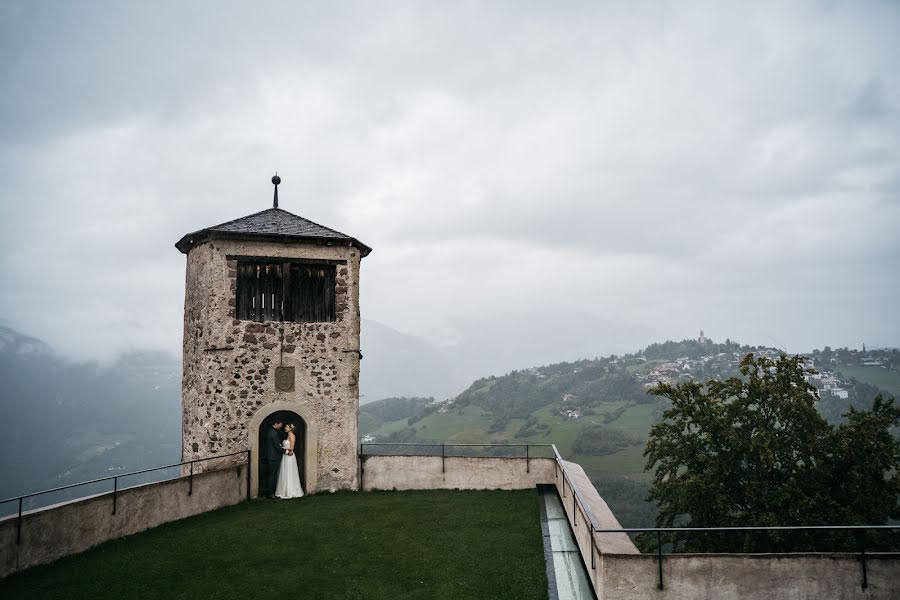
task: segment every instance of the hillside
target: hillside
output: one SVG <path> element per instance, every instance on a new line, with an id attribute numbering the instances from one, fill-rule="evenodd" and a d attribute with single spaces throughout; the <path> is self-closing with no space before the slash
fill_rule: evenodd
<path id="1" fill-rule="evenodd" d="M 104 476 L 123 470 L 133 470 L 175 462 L 180 454 L 179 392 L 181 364 L 173 357 L 161 353 L 136 352 L 120 356 L 113 364 L 77 363 L 66 360 L 41 341 L 0 325 L 0 378 L 4 382 L 0 406 L 0 496 L 4 497 Z"/>
<path id="2" fill-rule="evenodd" d="M 476 313 L 461 321 L 450 323 L 451 336 L 447 339 L 422 338 L 398 331 L 382 323 L 364 319 L 361 328 L 361 346 L 364 358 L 361 363 L 360 387 L 362 405 L 387 397 L 406 396 L 431 396 L 442 399 L 457 395 L 479 377 L 493 373 L 504 373 L 527 364 L 543 364 L 612 352 L 619 352 L 631 346 L 625 341 L 639 334 L 646 339 L 653 339 L 654 333 L 636 324 L 627 324 L 579 312 L 559 311 L 549 321 L 540 313 L 518 313 L 487 317 Z M 526 329 L 522 323 L 530 323 Z"/>
<path id="3" fill-rule="evenodd" d="M 563 456 L 581 464 L 624 524 L 632 526 L 652 525 L 653 508 L 645 503 L 649 475 L 644 472 L 643 451 L 651 426 L 659 420 L 667 401 L 646 393 L 658 380 L 671 383 L 693 379 L 702 381 L 738 375 L 738 360 L 749 351 L 774 357 L 780 352 L 772 348 L 742 346 L 729 340 L 720 344 L 687 340 L 652 345 L 637 354 L 561 363 L 515 371 L 502 376 L 479 379 L 453 400 L 437 402 L 421 398 L 395 398 L 361 407 L 360 432 L 367 440 L 380 442 L 533 443 L 555 443 Z M 881 367 L 849 367 L 829 355 L 827 363 L 815 356 L 820 372 L 809 380 L 821 390 L 820 412 L 834 422 L 851 406 L 868 407 L 880 388 L 889 393 L 889 384 L 900 375 L 892 366 L 891 351 L 885 351 Z M 854 373 L 852 380 L 837 373 L 838 368 Z M 854 360 L 849 354 L 841 360 Z M 882 382 L 877 386 L 865 381 Z"/>

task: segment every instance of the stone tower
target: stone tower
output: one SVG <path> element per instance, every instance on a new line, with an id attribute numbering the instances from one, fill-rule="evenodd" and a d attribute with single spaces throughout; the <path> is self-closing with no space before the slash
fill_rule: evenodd
<path id="1" fill-rule="evenodd" d="M 356 239 L 278 208 L 278 179 L 276 175 L 274 208 L 187 234 L 175 246 L 186 255 L 182 396 L 182 461 L 252 449 L 252 493 L 258 492 L 259 433 L 278 416 L 297 424 L 297 458 L 304 489 L 312 493 L 323 490 L 354 489 L 358 486 L 357 458 L 360 346 L 359 277 L 361 259 L 372 250 Z"/>

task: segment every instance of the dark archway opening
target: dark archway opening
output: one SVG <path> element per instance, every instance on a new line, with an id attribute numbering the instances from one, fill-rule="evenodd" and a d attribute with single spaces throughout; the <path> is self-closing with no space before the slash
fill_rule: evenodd
<path id="1" fill-rule="evenodd" d="M 263 464 L 262 458 L 265 441 L 265 433 L 272 427 L 276 420 L 280 420 L 284 424 L 291 423 L 296 426 L 295 432 L 296 438 L 294 456 L 285 458 L 292 458 L 297 461 L 300 478 L 304 492 L 308 491 L 305 471 L 306 443 L 306 423 L 300 416 L 291 411 L 277 411 L 266 417 L 260 426 L 258 434 L 258 445 L 260 449 L 257 467 L 259 472 L 257 493 L 261 498 L 267 494 L 265 476 L 267 465 Z M 279 433 L 282 440 L 286 437 L 282 429 Z"/>

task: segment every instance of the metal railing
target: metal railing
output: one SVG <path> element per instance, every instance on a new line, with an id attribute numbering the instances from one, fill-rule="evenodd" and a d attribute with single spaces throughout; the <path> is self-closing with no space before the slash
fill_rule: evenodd
<path id="1" fill-rule="evenodd" d="M 838 525 L 733 527 L 706 528 L 696 527 L 654 528 L 600 528 L 597 522 L 582 494 L 574 483 L 562 457 L 554 444 L 456 444 L 434 443 L 373 443 L 361 443 L 360 458 L 367 456 L 389 455 L 400 456 L 437 456 L 437 454 L 425 454 L 418 452 L 376 453 L 368 454 L 363 451 L 363 446 L 384 446 L 407 447 L 413 450 L 440 447 L 442 459 L 451 456 L 473 456 L 471 455 L 447 454 L 446 448 L 471 447 L 525 448 L 518 456 L 502 455 L 508 457 L 529 459 L 538 457 L 531 453 L 530 448 L 551 448 L 556 463 L 554 476 L 558 480 L 562 474 L 561 495 L 565 506 L 567 495 L 567 485 L 572 497 L 572 526 L 578 528 L 578 515 L 581 514 L 582 522 L 590 527 L 589 533 L 591 561 L 590 568 L 596 570 L 595 554 L 597 550 L 594 534 L 615 533 L 626 535 L 633 533 L 656 533 L 657 539 L 658 589 L 663 589 L 663 572 L 662 533 L 706 532 L 792 531 L 805 530 L 858 531 L 862 533 L 860 540 L 860 559 L 862 571 L 862 589 L 868 588 L 868 579 L 866 559 L 865 530 L 900 530 L 900 525 Z M 442 460 L 442 472 L 445 467 Z M 500 457 L 495 455 L 486 457 Z"/>
<path id="2" fill-rule="evenodd" d="M 463 443 L 424 442 L 408 443 L 374 442 L 360 443 L 360 478 L 359 489 L 363 490 L 364 466 L 364 458 L 371 456 L 440 456 L 442 460 L 442 473 L 446 471 L 446 458 L 507 458 L 526 459 L 526 472 L 530 472 L 530 465 L 531 459 L 544 458 L 554 458 L 550 456 L 542 456 L 534 453 L 533 448 L 547 449 L 552 448 L 555 454 L 555 447 L 551 444 L 543 444 L 475 443 L 471 444 Z M 486 454 L 482 452 L 468 452 L 464 449 L 494 449 L 499 451 L 490 452 Z M 374 452 L 365 452 L 365 447 L 374 448 Z M 436 453 L 440 448 L 440 454 Z"/>
<path id="3" fill-rule="evenodd" d="M 810 525 L 806 526 L 746 526 L 724 527 L 686 527 L 594 529 L 594 533 L 656 533 L 657 542 L 656 546 L 658 567 L 658 589 L 663 590 L 663 549 L 662 533 L 699 532 L 703 533 L 724 532 L 779 531 L 856 531 L 860 532 L 860 559 L 862 571 L 862 589 L 866 589 L 868 585 L 868 580 L 866 558 L 865 532 L 869 530 L 900 530 L 900 525 Z"/>
<path id="4" fill-rule="evenodd" d="M 436 449 L 440 449 L 440 456 L 445 457 L 525 458 L 527 462 L 532 458 L 553 458 L 553 456 L 541 456 L 532 452 L 534 448 L 547 449 L 553 448 L 553 444 L 526 444 L 496 443 L 492 444 L 472 443 L 419 442 L 415 443 L 367 442 L 360 444 L 360 456 L 438 456 Z M 496 451 L 485 453 L 477 451 L 467 453 L 466 449 L 492 449 Z M 365 447 L 371 447 L 374 451 L 366 452 Z M 396 453 L 395 449 L 403 450 Z"/>
<path id="5" fill-rule="evenodd" d="M 181 479 L 185 477 L 189 478 L 188 495 L 192 495 L 193 489 L 194 464 L 241 455 L 247 455 L 247 498 L 251 497 L 251 449 L 162 466 L 101 478 L 85 481 L 49 489 L 0 500 L 0 505 L 18 501 L 16 544 L 20 544 L 24 500 L 30 498 L 83 486 L 109 481 L 113 481 L 112 498 L 112 514 L 116 515 L 118 494 L 120 490 L 118 484 L 119 479 L 142 474 L 189 465 L 189 474 L 153 482 L 149 484 L 161 483 Z M 68 501 L 74 501 L 95 495 L 73 498 Z"/>
<path id="6" fill-rule="evenodd" d="M 577 514 L 580 508 L 583 522 L 589 524 L 592 531 L 598 528 L 594 515 L 589 509 L 580 491 L 573 483 L 571 477 L 555 444 L 518 444 L 498 443 L 492 444 L 436 443 L 412 443 L 368 442 L 360 444 L 360 459 L 370 456 L 438 456 L 436 451 L 439 447 L 442 460 L 442 472 L 446 472 L 445 459 L 449 457 L 517 458 L 526 460 L 526 472 L 530 472 L 530 459 L 535 458 L 550 458 L 555 460 L 554 477 L 558 480 L 562 473 L 562 497 L 566 499 L 566 483 L 571 493 L 573 504 L 573 525 L 577 527 Z M 463 448 L 475 448 L 504 449 L 500 452 L 479 455 L 459 452 Z M 591 534 L 591 568 L 595 569 L 594 551 L 596 542 Z M 534 453 L 532 449 L 550 450 L 550 456 L 541 456 Z M 363 460 L 360 460 L 360 489 L 363 489 L 363 479 L 364 473 Z M 366 446 L 387 451 L 368 453 L 364 451 Z M 505 450 L 520 449 L 516 455 Z M 434 453 L 423 452 L 428 448 L 435 449 Z M 446 452 L 449 447 L 451 453 Z"/>

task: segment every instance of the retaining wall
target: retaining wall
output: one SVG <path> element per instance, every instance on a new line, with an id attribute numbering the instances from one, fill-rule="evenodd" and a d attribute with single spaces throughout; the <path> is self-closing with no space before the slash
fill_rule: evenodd
<path id="1" fill-rule="evenodd" d="M 475 489 L 522 489 L 533 488 L 538 484 L 554 484 L 556 460 L 547 458 L 491 457 L 391 456 L 368 455 L 361 458 L 360 465 L 363 491 L 380 490 Z"/>
<path id="2" fill-rule="evenodd" d="M 193 491 L 189 496 L 190 483 L 187 477 L 118 490 L 116 501 L 116 514 L 112 514 L 113 504 L 112 492 L 84 498 L 23 513 L 20 543 L 16 543 L 17 519 L 15 515 L 0 520 L 0 578 L 32 566 L 50 562 L 69 555 L 81 552 L 103 542 L 142 531 L 165 523 L 241 502 L 247 497 L 247 465 L 243 464 L 193 475 Z"/>
<path id="3" fill-rule="evenodd" d="M 667 600 L 695 599 L 746 600 L 895 599 L 900 597 L 900 556 L 893 554 L 867 555 L 868 588 L 862 589 L 862 569 L 859 555 L 840 553 L 811 553 L 807 554 L 732 554 L 700 555 L 684 554 L 663 556 L 663 590 L 658 589 L 658 562 L 653 555 L 609 555 L 601 557 L 600 575 L 594 587 L 602 600 L 642 600 L 648 598 Z"/>
<path id="4" fill-rule="evenodd" d="M 825 598 L 885 600 L 900 598 L 900 554 L 867 554 L 868 589 L 862 589 L 862 566 L 858 554 L 830 553 L 790 554 L 680 554 L 663 556 L 663 590 L 658 589 L 659 565 L 656 555 L 640 554 L 625 534 L 592 532 L 587 508 L 599 528 L 619 528 L 618 521 L 578 464 L 546 458 L 406 456 L 365 456 L 360 462 L 363 489 L 421 490 L 426 489 L 527 489 L 539 484 L 556 484 L 597 597 L 601 600 L 704 600 L 809 600 Z M 188 495 L 190 483 L 187 477 L 119 490 L 116 501 L 116 514 L 112 515 L 112 492 L 23 513 L 20 544 L 16 544 L 17 518 L 13 516 L 0 519 L 0 576 L 83 551 L 102 542 L 139 532 L 169 522 L 241 502 L 247 496 L 247 464 L 193 475 L 193 494 Z M 581 501 L 576 500 L 575 489 L 579 492 Z"/>
<path id="5" fill-rule="evenodd" d="M 659 589 L 659 562 L 655 554 L 640 554 L 625 534 L 593 533 L 590 528 L 589 519 L 574 495 L 570 483 L 576 487 L 599 528 L 620 528 L 619 523 L 578 464 L 563 461 L 570 481 L 560 475 L 555 482 L 598 600 L 819 600 L 824 599 L 859 600 L 895 600 L 900 598 L 900 554 L 867 554 L 867 589 L 862 588 L 863 576 L 860 555 L 845 553 L 748 554 L 683 554 L 663 555 L 663 589 Z"/>

